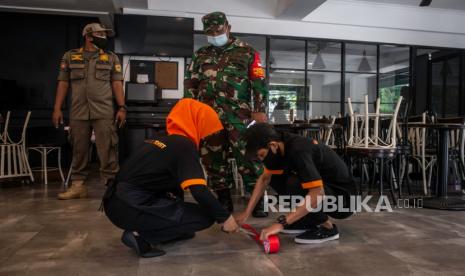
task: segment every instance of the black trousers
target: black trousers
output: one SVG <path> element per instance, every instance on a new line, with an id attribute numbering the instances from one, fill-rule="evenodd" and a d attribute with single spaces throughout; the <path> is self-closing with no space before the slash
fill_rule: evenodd
<path id="1" fill-rule="evenodd" d="M 273 175 L 269 185 L 280 195 L 293 196 L 299 196 L 306 197 L 308 190 L 302 188 L 301 183 L 296 175 L 291 175 L 284 174 L 282 175 Z M 342 212 L 336 211 L 327 214 L 321 210 L 316 212 L 311 212 L 296 223 L 302 223 L 311 226 L 316 226 L 328 221 L 328 215 L 334 218 L 341 219 L 349 217 L 353 212 Z M 344 197 L 343 207 L 349 206 L 350 202 L 349 196 L 355 194 L 355 183 L 347 183 L 347 185 L 339 185 L 328 183 L 324 183 L 325 195 L 342 196 Z"/>
<path id="2" fill-rule="evenodd" d="M 170 241 L 175 239 L 210 227 L 215 222 L 207 214 L 207 212 L 199 205 L 194 203 L 182 202 L 182 208 L 184 208 L 184 212 L 179 222 L 164 219 L 156 215 L 139 210 L 129 205 L 120 199 L 113 193 L 104 200 L 104 209 L 105 213 L 112 223 L 121 229 L 138 232 L 139 236 L 148 242 L 153 245 Z"/>

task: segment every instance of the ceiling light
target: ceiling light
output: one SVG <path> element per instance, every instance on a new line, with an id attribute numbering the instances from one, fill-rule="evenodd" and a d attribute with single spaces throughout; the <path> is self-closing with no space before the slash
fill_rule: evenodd
<path id="1" fill-rule="evenodd" d="M 425 6 L 429 6 L 431 4 L 432 0 L 422 0 L 419 6 L 424 7 Z"/>
<path id="2" fill-rule="evenodd" d="M 371 66 L 370 65 L 366 56 L 366 50 L 363 51 L 363 56 L 360 64 L 358 68 L 358 71 L 361 72 L 371 72 L 372 70 Z"/>
<path id="3" fill-rule="evenodd" d="M 325 69 L 326 67 L 326 66 L 322 58 L 322 56 L 320 50 L 321 49 L 318 49 L 316 57 L 313 63 L 312 69 Z"/>

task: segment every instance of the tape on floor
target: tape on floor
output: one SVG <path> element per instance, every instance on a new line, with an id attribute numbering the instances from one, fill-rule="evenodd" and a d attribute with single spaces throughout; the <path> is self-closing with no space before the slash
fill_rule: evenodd
<path id="1" fill-rule="evenodd" d="M 279 251 L 280 245 L 279 239 L 277 235 L 273 235 L 269 236 L 267 240 L 262 241 L 261 239 L 260 241 L 260 234 L 253 227 L 248 224 L 242 224 L 241 227 L 242 232 L 244 232 L 251 236 L 256 242 L 263 246 L 265 253 L 269 254 L 276 253 Z"/>

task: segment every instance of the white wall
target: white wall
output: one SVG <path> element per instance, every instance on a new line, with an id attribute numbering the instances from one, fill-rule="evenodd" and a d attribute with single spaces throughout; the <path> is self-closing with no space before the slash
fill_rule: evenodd
<path id="1" fill-rule="evenodd" d="M 178 62 L 178 90 L 170 89 L 162 89 L 162 97 L 166 99 L 177 99 L 183 97 L 183 92 L 184 86 L 183 88 L 184 74 L 184 66 L 185 68 L 184 58 L 176 58 L 170 57 L 172 58 L 163 57 L 163 58 L 144 56 L 129 56 L 125 55 L 127 56 L 123 56 L 123 64 L 124 80 L 125 82 L 130 80 L 130 71 L 129 60 L 142 60 L 159 61 L 163 61 Z"/>
<path id="2" fill-rule="evenodd" d="M 168 2 L 152 0 L 149 4 L 149 10 L 124 8 L 122 13 L 168 16 L 178 16 L 194 18 L 194 30 L 202 30 L 201 18 L 205 13 L 217 10 L 224 10 L 232 26 L 232 32 L 255 34 L 289 36 L 375 42 L 459 48 L 465 48 L 465 11 L 434 9 L 423 9 L 418 7 L 402 6 L 360 1 L 346 0 L 328 0 L 308 16 L 301 21 L 281 20 L 274 18 L 272 10 L 261 1 L 229 1 L 227 5 L 218 5 L 226 1 L 213 2 L 204 0 L 194 1 L 181 0 Z M 185 8 L 193 5 L 197 5 L 191 9 Z M 268 8 L 260 9 L 261 5 Z"/>

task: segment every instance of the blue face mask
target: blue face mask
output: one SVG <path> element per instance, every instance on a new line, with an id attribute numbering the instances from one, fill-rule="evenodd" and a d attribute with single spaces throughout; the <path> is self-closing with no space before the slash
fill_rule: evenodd
<path id="1" fill-rule="evenodd" d="M 220 47 L 225 46 L 228 41 L 228 37 L 225 32 L 224 34 L 223 34 L 216 36 L 207 36 L 207 39 L 208 43 L 212 44 L 213 46 Z"/>

